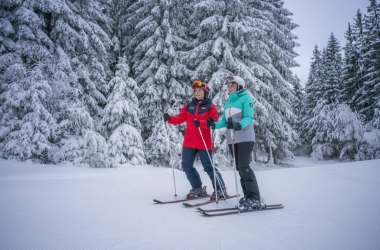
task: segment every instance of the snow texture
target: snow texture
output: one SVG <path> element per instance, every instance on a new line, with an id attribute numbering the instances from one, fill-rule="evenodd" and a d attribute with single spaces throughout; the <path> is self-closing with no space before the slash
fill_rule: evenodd
<path id="1" fill-rule="evenodd" d="M 173 199 L 173 192 L 172 170 L 168 168 L 158 168 L 147 166 L 134 166 L 115 168 L 81 168 L 69 166 L 49 166 L 32 163 L 0 160 L 0 249 L 143 249 L 244 249 L 335 250 L 372 250 L 380 247 L 380 167 L 380 160 L 345 163 L 328 162 L 323 165 L 318 165 L 307 158 L 302 158 L 292 163 L 299 168 L 276 169 L 269 171 L 255 171 L 262 195 L 267 203 L 283 202 L 285 209 L 211 218 L 202 217 L 193 208 L 184 208 L 181 204 L 159 205 L 153 204 L 152 198 Z M 184 197 L 189 188 L 185 175 L 180 170 L 175 170 L 178 198 Z M 233 194 L 235 188 L 233 171 L 221 171 L 230 193 Z M 221 202 L 206 207 L 222 207 L 235 205 L 236 200 L 231 200 L 227 203 Z M 212 186 L 203 170 L 199 171 L 207 186 Z"/>

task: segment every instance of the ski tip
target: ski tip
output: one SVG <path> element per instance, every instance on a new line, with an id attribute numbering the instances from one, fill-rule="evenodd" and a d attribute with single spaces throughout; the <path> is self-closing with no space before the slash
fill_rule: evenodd
<path id="1" fill-rule="evenodd" d="M 212 215 L 211 215 L 206 212 L 201 212 L 200 210 L 200 214 L 205 217 L 212 217 Z"/>
<path id="2" fill-rule="evenodd" d="M 187 207 L 192 207 L 192 205 L 188 203 L 185 202 L 181 204 L 184 206 Z"/>
<path id="3" fill-rule="evenodd" d="M 162 203 L 162 202 L 156 199 L 153 199 L 153 201 L 155 204 L 159 204 Z"/>
<path id="4" fill-rule="evenodd" d="M 285 206 L 281 203 L 273 203 L 275 204 L 271 203 L 273 204 L 268 204 L 264 203 L 265 206 L 268 207 L 272 207 Z"/>
<path id="5" fill-rule="evenodd" d="M 273 205 L 264 207 L 261 209 L 258 210 L 270 210 L 279 209 L 283 209 L 285 206 L 281 204 L 282 205 Z"/>

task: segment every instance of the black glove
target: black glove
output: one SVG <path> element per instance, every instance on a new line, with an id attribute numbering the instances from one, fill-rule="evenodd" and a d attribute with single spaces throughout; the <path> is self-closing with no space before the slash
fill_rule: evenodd
<path id="1" fill-rule="evenodd" d="M 200 126 L 200 121 L 195 119 L 193 122 L 198 129 Z"/>
<path id="2" fill-rule="evenodd" d="M 209 117 L 207 121 L 207 127 L 214 129 L 215 129 L 215 122 L 214 122 L 212 117 Z"/>
<path id="3" fill-rule="evenodd" d="M 229 118 L 227 122 L 227 129 L 234 129 L 236 131 L 240 131 L 242 128 L 241 124 L 238 122 L 236 122 L 232 121 L 232 118 Z"/>
<path id="4" fill-rule="evenodd" d="M 240 131 L 242 128 L 241 124 L 238 122 L 234 122 L 233 127 L 235 131 Z"/>
<path id="5" fill-rule="evenodd" d="M 163 117 L 165 122 L 169 121 L 170 119 L 170 115 L 166 113 L 164 113 Z"/>
<path id="6" fill-rule="evenodd" d="M 227 129 L 233 129 L 234 128 L 232 118 L 228 118 L 227 125 L 226 124 Z"/>

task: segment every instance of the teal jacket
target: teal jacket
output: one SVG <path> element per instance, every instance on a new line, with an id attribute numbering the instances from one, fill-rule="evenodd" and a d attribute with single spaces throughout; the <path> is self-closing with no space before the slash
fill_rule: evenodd
<path id="1" fill-rule="evenodd" d="M 227 138 L 228 144 L 235 144 L 241 142 L 246 142 L 255 141 L 255 137 L 253 125 L 254 119 L 254 102 L 246 89 L 242 91 L 236 92 L 229 95 L 229 98 L 226 102 L 224 106 L 224 110 L 222 118 L 219 121 L 215 123 L 215 128 L 217 129 L 226 127 L 227 121 L 231 116 L 234 122 L 239 122 L 243 129 L 239 131 L 234 131 L 233 136 L 231 133 L 227 133 Z"/>

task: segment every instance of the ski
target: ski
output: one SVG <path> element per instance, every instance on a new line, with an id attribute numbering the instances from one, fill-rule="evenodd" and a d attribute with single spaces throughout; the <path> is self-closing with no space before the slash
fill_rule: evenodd
<path id="1" fill-rule="evenodd" d="M 212 199 L 208 200 L 204 202 L 194 203 L 190 203 L 186 202 L 182 203 L 185 207 L 197 207 L 208 204 L 216 202 L 216 200 L 210 200 Z M 228 196 L 225 198 L 221 198 L 217 200 L 219 201 L 223 201 L 229 199 L 238 197 L 236 196 L 238 195 L 233 195 L 232 196 Z"/>
<path id="2" fill-rule="evenodd" d="M 231 211 L 219 212 L 221 211 L 213 212 L 201 212 L 202 215 L 206 217 L 211 217 L 228 215 L 244 213 L 252 212 L 256 212 L 269 210 L 280 209 L 284 208 L 284 206 L 282 205 L 266 205 L 268 206 L 259 209 L 247 210 L 240 210 L 236 208 L 235 210 Z"/>
<path id="3" fill-rule="evenodd" d="M 209 195 L 200 197 L 193 198 L 189 198 L 191 199 L 187 198 L 171 200 L 166 200 L 164 201 L 156 199 L 153 199 L 153 202 L 157 204 L 169 204 L 183 202 L 188 201 L 201 199 L 208 198 L 211 196 Z"/>
<path id="4" fill-rule="evenodd" d="M 221 208 L 211 209 L 204 209 L 200 207 L 197 207 L 198 212 L 219 212 L 228 211 L 239 210 L 238 207 L 234 206 L 234 207 Z M 266 205 L 266 207 L 271 207 L 284 206 L 281 204 L 269 204 L 271 205 Z"/>
<path id="5" fill-rule="evenodd" d="M 238 208 L 236 207 L 221 208 L 211 209 L 203 209 L 199 207 L 197 207 L 198 212 L 202 212 L 200 213 L 207 212 L 218 212 L 238 210 Z"/>

